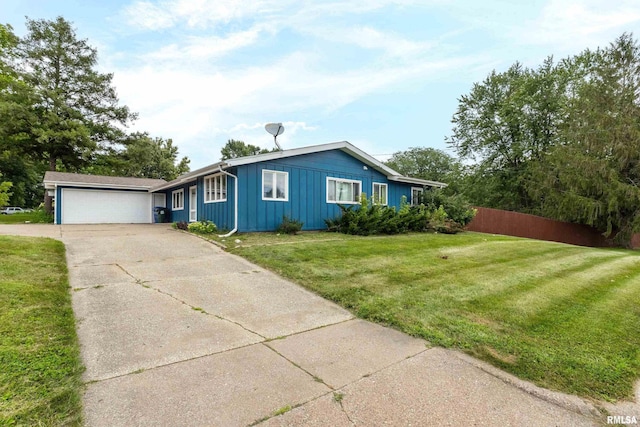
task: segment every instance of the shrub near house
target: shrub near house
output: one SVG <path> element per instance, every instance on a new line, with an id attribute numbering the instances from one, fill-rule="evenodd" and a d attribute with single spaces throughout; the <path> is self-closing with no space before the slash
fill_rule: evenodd
<path id="1" fill-rule="evenodd" d="M 421 232 L 432 231 L 452 234 L 461 231 L 471 220 L 476 212 L 460 196 L 445 196 L 440 191 L 434 190 L 423 196 L 423 203 L 417 206 L 411 206 L 407 203 L 406 198 L 402 199 L 400 209 L 396 211 L 395 207 L 383 206 L 377 203 L 373 197 L 370 201 L 363 193 L 358 207 L 339 205 L 341 212 L 341 216 L 325 220 L 329 231 L 360 235 L 385 234 L 395 234 L 409 232 Z"/>

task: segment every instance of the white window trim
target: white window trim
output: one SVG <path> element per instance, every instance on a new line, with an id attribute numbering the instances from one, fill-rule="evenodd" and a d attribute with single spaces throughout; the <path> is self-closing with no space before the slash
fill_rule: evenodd
<path id="1" fill-rule="evenodd" d="M 326 203 L 333 204 L 348 204 L 355 205 L 360 204 L 359 200 L 362 192 L 362 180 L 356 180 L 343 178 L 331 177 L 327 176 L 326 179 Z M 346 201 L 329 200 L 329 181 L 331 180 L 338 182 L 358 183 L 359 185 L 360 192 L 361 193 L 357 194 L 358 201 L 350 201 L 344 202 Z"/>
<path id="2" fill-rule="evenodd" d="M 410 201 L 411 206 L 415 206 L 418 204 L 415 204 L 413 199 L 414 197 L 414 190 L 419 190 L 420 194 L 423 194 L 424 192 L 424 188 L 422 187 L 411 187 L 411 203 Z"/>
<path id="3" fill-rule="evenodd" d="M 172 191 L 172 211 L 184 210 L 184 189 L 178 189 L 180 190 L 176 190 Z M 176 196 L 177 194 L 181 194 L 181 199 L 182 205 L 180 206 L 176 206 Z"/>
<path id="4" fill-rule="evenodd" d="M 270 201 L 289 202 L 289 179 L 288 172 L 284 171 L 271 170 L 267 169 L 262 169 L 262 179 L 261 192 L 263 201 Z M 265 173 L 273 173 L 274 182 L 272 182 L 273 190 L 273 194 L 275 195 L 277 194 L 276 187 L 278 173 L 285 176 L 285 198 L 278 198 L 274 197 L 270 198 L 264 196 Z"/>
<path id="5" fill-rule="evenodd" d="M 228 186 L 228 181 L 225 174 L 219 173 L 210 175 L 203 177 L 203 199 L 205 204 L 212 203 L 227 202 Z M 225 194 L 224 198 L 213 200 L 207 200 L 208 196 L 207 185 L 207 180 L 212 179 L 219 177 L 224 177 L 225 183 Z"/>
<path id="6" fill-rule="evenodd" d="M 388 204 L 389 195 L 388 188 L 388 183 L 374 182 L 372 184 L 372 192 L 371 194 L 373 198 L 375 204 L 379 204 L 383 206 L 387 206 Z M 375 186 L 377 185 L 385 188 L 386 197 L 385 198 L 385 203 L 376 203 L 375 200 Z"/>

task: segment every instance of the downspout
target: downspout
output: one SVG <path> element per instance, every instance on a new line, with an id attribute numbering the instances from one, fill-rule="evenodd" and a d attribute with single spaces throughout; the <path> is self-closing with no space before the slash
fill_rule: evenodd
<path id="1" fill-rule="evenodd" d="M 224 238 L 228 237 L 237 232 L 238 226 L 238 177 L 230 173 L 223 170 L 221 164 L 219 167 L 219 171 L 225 175 L 230 176 L 234 178 L 234 218 L 234 227 L 228 234 L 220 235 L 217 237 Z"/>

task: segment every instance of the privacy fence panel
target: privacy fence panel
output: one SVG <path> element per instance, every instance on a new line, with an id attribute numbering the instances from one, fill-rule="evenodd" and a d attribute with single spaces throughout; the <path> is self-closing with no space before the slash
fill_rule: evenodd
<path id="1" fill-rule="evenodd" d="M 468 226 L 467 230 L 472 231 L 521 237 L 566 243 L 583 246 L 598 247 L 608 247 L 613 245 L 600 232 L 588 226 L 558 221 L 533 215 L 488 208 L 478 207 L 476 216 Z M 631 247 L 640 249 L 640 234 L 635 234 L 631 242 Z"/>

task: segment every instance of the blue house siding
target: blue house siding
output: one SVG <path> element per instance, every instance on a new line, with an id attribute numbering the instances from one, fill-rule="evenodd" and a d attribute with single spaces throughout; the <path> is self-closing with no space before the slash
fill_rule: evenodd
<path id="1" fill-rule="evenodd" d="M 235 198 L 234 187 L 234 178 L 227 176 L 227 201 L 211 202 L 205 203 L 204 196 L 204 177 L 199 177 L 197 181 L 197 197 L 198 201 L 197 214 L 198 220 L 209 220 L 215 223 L 219 229 L 229 230 L 234 227 L 234 202 Z M 227 172 L 234 173 L 233 169 Z"/>
<path id="2" fill-rule="evenodd" d="M 196 185 L 196 181 L 193 181 L 186 184 L 182 184 L 179 186 L 173 187 L 165 191 L 167 207 L 170 213 L 170 221 L 173 222 L 189 221 L 189 188 L 194 185 Z M 173 210 L 173 201 L 172 196 L 172 192 L 180 189 L 184 189 L 184 208 L 181 210 Z"/>
<path id="3" fill-rule="evenodd" d="M 418 185 L 414 185 L 390 181 L 388 184 L 388 206 L 395 206 L 399 208 L 401 204 L 402 197 L 405 196 L 407 203 L 411 203 L 411 189 L 413 186 L 423 188 Z"/>
<path id="4" fill-rule="evenodd" d="M 324 219 L 336 217 L 341 213 L 336 203 L 326 203 L 326 186 L 327 176 L 362 181 L 361 191 L 371 196 L 373 182 L 388 183 L 390 206 L 399 206 L 402 194 L 410 198 L 410 185 L 387 181 L 386 176 L 370 167 L 364 168 L 365 164 L 352 156 L 339 150 L 328 151 L 278 159 L 240 166 L 237 169 L 239 181 L 239 232 L 256 231 L 273 231 L 281 223 L 283 215 L 302 221 L 304 230 L 325 229 Z M 288 201 L 262 201 L 262 173 L 263 169 L 288 172 L 289 194 Z"/>
<path id="5" fill-rule="evenodd" d="M 238 222 L 237 227 L 239 232 L 274 231 L 282 221 L 283 216 L 302 221 L 304 230 L 321 230 L 326 228 L 325 219 L 334 218 L 341 213 L 337 203 L 327 203 L 326 198 L 327 177 L 361 181 L 361 191 L 371 198 L 373 191 L 373 182 L 387 184 L 388 192 L 388 205 L 399 209 L 403 195 L 409 203 L 411 199 L 411 188 L 420 186 L 388 180 L 387 176 L 340 149 L 336 149 L 293 156 L 283 157 L 235 166 L 226 171 L 238 177 Z M 197 184 L 197 220 L 212 220 L 219 228 L 229 230 L 235 228 L 235 179 L 227 175 L 227 201 L 204 203 L 204 176 L 200 176 L 188 183 L 175 186 L 163 191 L 166 195 L 167 205 L 171 213 L 171 222 L 189 221 L 189 187 Z M 262 200 L 262 170 L 282 171 L 288 173 L 288 201 Z M 178 189 L 184 189 L 184 210 L 172 211 L 172 192 Z"/>

